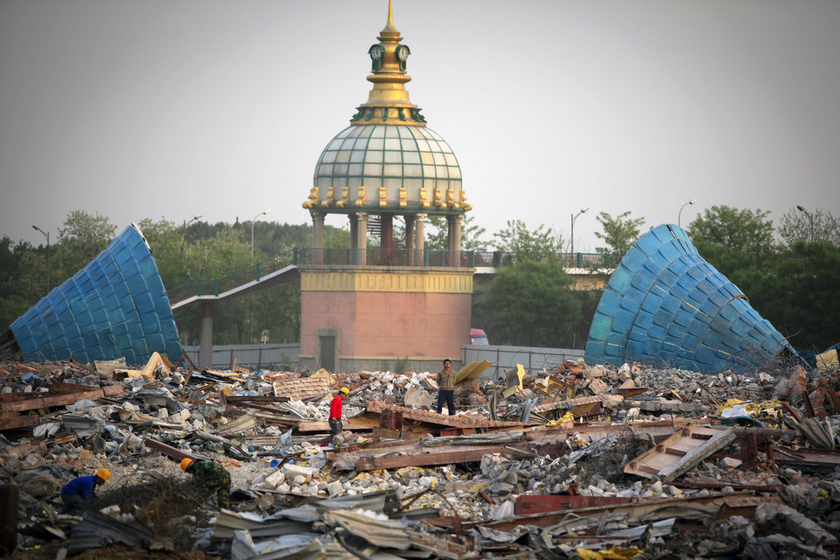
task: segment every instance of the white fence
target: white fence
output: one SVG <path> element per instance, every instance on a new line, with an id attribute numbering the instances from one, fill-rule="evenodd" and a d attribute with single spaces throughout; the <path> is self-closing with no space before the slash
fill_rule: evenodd
<path id="1" fill-rule="evenodd" d="M 522 347 L 487 345 L 463 345 L 461 351 L 462 363 L 485 360 L 492 361 L 493 365 L 480 376 L 486 379 L 496 379 L 504 376 L 504 371 L 513 368 L 518 364 L 522 364 L 526 372 L 533 375 L 538 375 L 545 370 L 550 372 L 567 360 L 576 360 L 584 356 L 584 349 L 557 349 L 533 347 Z"/>
<path id="2" fill-rule="evenodd" d="M 273 371 L 298 371 L 299 365 L 300 343 L 276 343 L 274 344 L 232 345 L 213 346 L 212 357 L 213 369 L 229 369 L 235 357 L 237 360 L 237 365 L 252 370 L 267 369 Z M 194 363 L 198 365 L 200 346 L 184 346 L 183 349 Z"/>
<path id="3" fill-rule="evenodd" d="M 462 345 L 461 350 L 461 360 L 464 365 L 472 360 L 479 361 L 486 359 L 494 364 L 481 377 L 486 378 L 497 378 L 504 375 L 504 371 L 522 363 L 527 373 L 538 375 L 544 370 L 551 371 L 567 360 L 576 360 L 584 356 L 584 350 L 486 345 Z M 228 345 L 213 347 L 212 361 L 214 369 L 229 369 L 235 357 L 239 366 L 254 370 L 267 369 L 274 371 L 299 371 L 300 343 L 280 344 Z M 194 363 L 198 364 L 199 346 L 186 346 L 182 347 Z"/>

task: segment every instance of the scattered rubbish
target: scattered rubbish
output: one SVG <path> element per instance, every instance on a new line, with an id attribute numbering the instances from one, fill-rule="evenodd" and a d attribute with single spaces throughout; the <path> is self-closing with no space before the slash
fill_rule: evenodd
<path id="1" fill-rule="evenodd" d="M 327 555 L 374 559 L 538 556 L 548 558 L 686 557 L 686 549 L 705 555 L 752 557 L 772 551 L 794 557 L 833 558 L 840 550 L 836 537 L 840 528 L 840 404 L 831 396 L 840 390 L 840 372 L 790 368 L 713 374 L 627 362 L 617 366 L 568 361 L 534 377 L 518 367 L 503 379 L 484 381 L 479 376 L 489 363 L 472 363 L 458 373 L 456 416 L 434 413 L 435 375 L 429 372 L 291 373 L 232 368 L 230 372 L 185 369 L 154 353 L 134 370 L 115 360 L 90 366 L 71 360 L 38 363 L 0 362 L 0 463 L 4 486 L 19 492 L 17 548 L 32 550 L 49 541 L 69 555 L 119 546 L 174 555 L 184 551 L 235 558 L 293 558 L 323 560 Z M 186 459 L 218 463 L 231 475 L 230 506 L 220 510 L 217 494 L 197 493 L 179 465 Z M 96 502 L 78 512 L 66 511 L 57 494 L 65 483 L 105 467 L 112 474 Z M 330 431 L 326 416 L 335 387 L 348 387 L 343 431 L 330 446 L 319 445 Z"/>

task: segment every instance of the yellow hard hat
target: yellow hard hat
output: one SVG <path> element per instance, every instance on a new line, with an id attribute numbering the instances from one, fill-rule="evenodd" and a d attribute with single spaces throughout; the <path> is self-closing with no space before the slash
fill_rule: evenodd
<path id="1" fill-rule="evenodd" d="M 188 458 L 184 458 L 180 463 L 180 465 L 183 471 L 186 472 L 187 468 L 193 463 L 193 460 Z"/>
<path id="2" fill-rule="evenodd" d="M 346 387 L 342 387 L 340 390 L 340 392 L 344 393 L 345 395 L 349 395 L 350 390 Z"/>
<path id="3" fill-rule="evenodd" d="M 106 482 L 108 482 L 110 478 L 110 472 L 108 469 L 104 468 L 99 468 L 95 473 L 96 477 L 97 476 Z"/>

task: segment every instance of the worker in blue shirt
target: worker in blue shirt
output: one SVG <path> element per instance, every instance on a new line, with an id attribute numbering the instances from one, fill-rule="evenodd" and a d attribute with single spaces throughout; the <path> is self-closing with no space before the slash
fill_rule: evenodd
<path id="1" fill-rule="evenodd" d="M 70 508 L 76 508 L 81 506 L 86 502 L 90 502 L 96 499 L 95 487 L 104 484 L 110 480 L 110 470 L 103 468 L 99 468 L 94 475 L 77 477 L 69 482 L 62 488 L 60 496 L 63 503 Z"/>

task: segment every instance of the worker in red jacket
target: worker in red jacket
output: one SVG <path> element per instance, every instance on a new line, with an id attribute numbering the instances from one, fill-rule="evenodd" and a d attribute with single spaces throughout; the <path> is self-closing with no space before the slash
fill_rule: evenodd
<path id="1" fill-rule="evenodd" d="M 341 433 L 343 428 L 342 419 L 343 402 L 349 394 L 349 389 L 343 386 L 337 395 L 332 399 L 330 407 L 329 420 L 328 420 L 331 432 L 322 442 L 323 445 L 334 444 L 337 437 Z"/>

